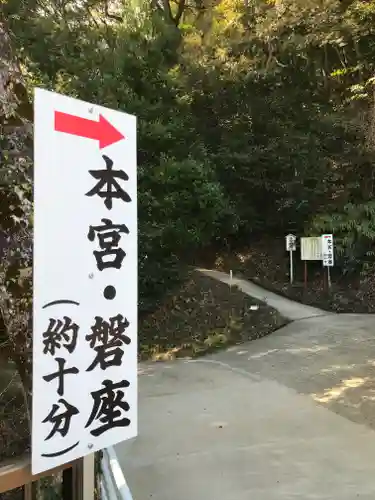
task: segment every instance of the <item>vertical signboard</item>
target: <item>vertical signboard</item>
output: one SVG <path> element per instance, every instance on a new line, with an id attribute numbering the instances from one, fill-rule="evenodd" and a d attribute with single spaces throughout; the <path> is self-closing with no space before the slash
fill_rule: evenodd
<path id="1" fill-rule="evenodd" d="M 133 116 L 36 88 L 35 92 L 34 143 L 34 273 L 33 296 L 33 398 L 32 421 L 32 472 L 36 474 L 137 435 L 137 196 L 136 173 L 136 120 Z"/>
<path id="2" fill-rule="evenodd" d="M 333 235 L 331 234 L 323 234 L 321 238 L 322 244 L 322 254 L 323 266 L 326 267 L 333 267 L 334 265 L 334 258 L 333 239 Z"/>
<path id="3" fill-rule="evenodd" d="M 285 238 L 286 238 L 286 250 L 290 252 L 291 251 L 296 251 L 296 236 L 292 234 L 288 234 Z"/>
<path id="4" fill-rule="evenodd" d="M 296 251 L 296 236 L 292 234 L 288 234 L 285 238 L 286 238 L 286 249 L 289 253 L 290 263 L 290 283 L 293 284 L 294 278 L 293 257 L 293 252 Z"/>

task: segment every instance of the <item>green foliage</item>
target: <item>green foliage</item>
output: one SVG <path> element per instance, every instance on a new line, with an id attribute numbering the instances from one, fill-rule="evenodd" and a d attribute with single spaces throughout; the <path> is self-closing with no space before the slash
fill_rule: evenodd
<path id="1" fill-rule="evenodd" d="M 9 357 L 16 367 L 23 383 L 25 407 L 25 414 L 30 409 L 31 361 L 30 351 L 31 335 L 30 327 L 31 313 L 31 269 L 32 259 L 31 244 L 31 207 L 32 188 L 31 173 L 31 128 L 29 120 L 30 110 L 27 100 L 27 96 L 19 66 L 13 55 L 9 37 L 0 17 L 0 262 L 0 359 L 3 366 Z M 13 441 L 12 431 L 5 438 Z"/>
<path id="2" fill-rule="evenodd" d="M 341 264 L 346 271 L 353 271 L 364 266 L 368 266 L 375 263 L 375 253 L 374 249 L 375 235 L 375 202 L 371 201 L 366 203 L 358 204 L 347 203 L 342 210 L 328 215 L 323 215 L 315 219 L 313 223 L 313 227 L 318 233 L 327 232 L 331 232 L 335 234 L 336 253 L 340 256 Z"/>
<path id="3" fill-rule="evenodd" d="M 206 154 L 204 142 L 199 140 L 193 127 L 189 103 L 173 69 L 176 56 L 176 33 L 157 21 L 153 25 L 146 13 L 124 8 L 122 13 L 125 23 L 118 24 L 95 23 L 80 11 L 71 10 L 59 17 L 54 9 L 41 18 L 37 12 L 30 23 L 30 11 L 24 3 L 24 11 L 11 18 L 11 25 L 15 35 L 14 42 L 23 53 L 28 69 L 27 77 L 30 87 L 36 84 L 86 100 L 122 110 L 138 116 L 139 247 L 140 306 L 142 311 L 155 307 L 155 302 L 181 274 L 180 261 L 224 233 L 235 230 L 236 216 L 217 178 L 215 170 Z M 44 56 L 48 49 L 48 61 Z"/>
<path id="4" fill-rule="evenodd" d="M 181 267 L 179 259 L 187 258 L 192 252 L 207 245 L 222 233 L 225 225 L 231 223 L 233 228 L 234 216 L 211 167 L 207 164 L 190 159 L 178 161 L 172 158 L 162 157 L 159 165 L 139 167 L 139 235 L 140 265 L 139 269 L 141 292 L 141 309 L 147 309 L 155 300 L 155 296 L 161 296 L 164 288 L 178 278 Z"/>
<path id="5" fill-rule="evenodd" d="M 131 0 L 0 0 L 0 346 L 13 359 L 22 380 L 28 405 L 30 401 L 30 348 L 32 237 L 32 90 L 35 85 L 138 116 L 139 282 L 140 313 L 150 313 L 182 276 L 195 253 L 215 244 L 218 249 L 262 236 L 283 237 L 286 232 L 334 232 L 339 255 L 338 264 L 342 272 L 375 270 L 375 184 L 374 165 L 375 143 L 375 2 L 359 0 L 249 0 L 189 0 Z"/>
<path id="6" fill-rule="evenodd" d="M 332 229 L 340 240 L 343 268 L 356 267 L 371 251 L 374 239 L 372 218 L 369 211 L 373 195 L 373 145 L 375 122 L 373 118 L 375 59 L 374 29 L 375 9 L 373 2 L 328 0 L 318 3 L 313 0 L 256 0 L 246 3 L 240 0 L 182 2 L 118 2 L 98 0 L 77 3 L 70 0 L 8 0 L 3 7 L 29 90 L 36 85 L 135 114 L 138 118 L 140 294 L 141 310 L 149 310 L 175 280 L 194 252 L 214 242 L 220 246 L 255 233 L 283 234 L 287 231 Z"/>

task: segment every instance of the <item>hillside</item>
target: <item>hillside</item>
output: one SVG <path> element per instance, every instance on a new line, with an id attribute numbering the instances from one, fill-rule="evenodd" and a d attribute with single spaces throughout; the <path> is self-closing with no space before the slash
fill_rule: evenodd
<path id="1" fill-rule="evenodd" d="M 196 357 L 226 346 L 246 342 L 269 334 L 288 322 L 279 313 L 267 305 L 248 296 L 234 287 L 231 291 L 228 286 L 209 277 L 203 275 L 198 271 L 190 271 L 184 283 L 166 298 L 161 305 L 155 312 L 140 320 L 139 327 L 139 341 L 140 359 L 146 359 L 163 360 L 181 357 Z"/>
<path id="2" fill-rule="evenodd" d="M 375 313 L 375 279 L 371 273 L 365 274 L 353 273 L 343 274 L 340 267 L 334 267 L 331 274 L 332 278 L 332 287 L 328 290 L 327 277 L 323 270 L 320 262 L 309 262 L 307 267 L 308 271 L 307 287 L 304 286 L 304 267 L 299 258 L 299 251 L 295 252 L 294 267 L 295 279 L 292 286 L 289 281 L 289 256 L 285 249 L 285 240 L 281 237 L 276 239 L 266 238 L 228 253 L 221 252 L 210 259 L 210 265 L 226 272 L 233 271 L 236 275 L 244 277 L 259 284 L 265 288 L 297 301 L 323 309 L 336 312 L 355 313 Z"/>

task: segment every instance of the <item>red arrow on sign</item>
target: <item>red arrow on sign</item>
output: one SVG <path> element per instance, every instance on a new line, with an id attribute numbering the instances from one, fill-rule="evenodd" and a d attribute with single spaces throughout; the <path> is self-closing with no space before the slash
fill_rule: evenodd
<path id="1" fill-rule="evenodd" d="M 98 121 L 87 119 L 80 117 L 57 111 L 55 111 L 55 131 L 69 134 L 89 139 L 98 140 L 100 149 L 117 142 L 125 138 L 123 135 L 100 114 Z"/>

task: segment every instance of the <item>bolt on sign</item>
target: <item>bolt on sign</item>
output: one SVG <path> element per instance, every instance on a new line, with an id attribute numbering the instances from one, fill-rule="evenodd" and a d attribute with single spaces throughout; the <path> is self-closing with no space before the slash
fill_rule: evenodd
<path id="1" fill-rule="evenodd" d="M 322 243 L 320 237 L 304 237 L 300 239 L 301 260 L 307 261 L 322 260 Z"/>
<path id="2" fill-rule="evenodd" d="M 136 172 L 136 117 L 40 89 L 35 89 L 34 144 L 34 273 L 33 296 L 33 398 L 32 421 L 32 473 L 36 474 L 137 435 L 137 195 Z"/>
<path id="3" fill-rule="evenodd" d="M 323 234 L 321 237 L 322 248 L 322 252 L 323 266 L 328 267 L 332 267 L 334 264 L 334 260 L 333 239 L 333 235 L 331 234 Z"/>

